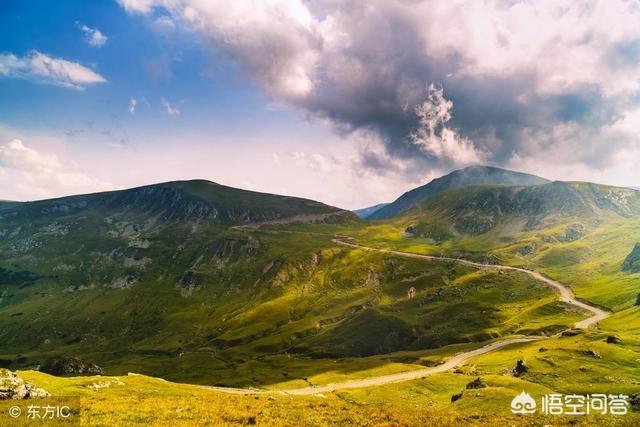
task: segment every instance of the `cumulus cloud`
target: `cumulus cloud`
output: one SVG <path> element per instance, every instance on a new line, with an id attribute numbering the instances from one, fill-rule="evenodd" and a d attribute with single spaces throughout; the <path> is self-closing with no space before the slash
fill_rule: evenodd
<path id="1" fill-rule="evenodd" d="M 161 98 L 161 103 L 167 114 L 171 116 L 179 115 L 181 112 L 179 109 L 171 105 L 165 98 Z"/>
<path id="2" fill-rule="evenodd" d="M 134 114 L 136 110 L 136 107 L 138 102 L 136 99 L 136 98 L 131 97 L 129 101 L 129 105 L 128 110 L 130 114 Z"/>
<path id="3" fill-rule="evenodd" d="M 413 159 L 426 173 L 436 168 L 476 162 L 489 162 L 500 165 L 513 164 L 517 159 L 541 154 L 540 147 L 551 147 L 572 156 L 578 144 L 580 163 L 593 169 L 609 167 L 637 136 L 619 129 L 614 137 L 609 127 L 640 105 L 640 8 L 637 3 L 620 0 L 565 0 L 532 2 L 523 0 L 449 1 L 361 0 L 348 1 L 322 0 L 311 3 L 300 0 L 228 1 L 172 0 L 118 0 L 128 12 L 153 17 L 159 12 L 169 15 L 173 22 L 198 33 L 216 55 L 228 55 L 269 97 L 289 103 L 330 124 L 339 133 L 367 132 L 383 141 L 385 154 L 396 159 Z M 447 101 L 439 101 L 423 89 L 433 81 L 442 86 Z M 566 159 L 557 156 L 550 160 L 561 165 Z M 374 165 L 373 156 L 362 163 Z M 567 130 L 581 129 L 578 136 Z M 577 145 L 573 137 L 584 137 Z"/>
<path id="4" fill-rule="evenodd" d="M 108 37 L 102 33 L 99 29 L 95 28 L 91 28 L 86 25 L 77 23 L 79 27 L 84 34 L 85 40 L 89 45 L 96 47 L 101 47 L 105 45 L 108 39 Z"/>
<path id="5" fill-rule="evenodd" d="M 81 90 L 87 85 L 91 84 L 104 83 L 106 79 L 92 70 L 80 64 L 63 59 L 52 57 L 34 50 L 22 57 L 18 57 L 13 54 L 0 54 L 0 76 L 15 78 L 27 79 L 39 83 L 51 84 L 63 87 Z"/>
<path id="6" fill-rule="evenodd" d="M 8 142 L 0 145 L 0 199 L 19 200 L 50 197 L 65 194 L 76 194 L 80 193 L 114 189 L 113 185 L 81 171 L 73 164 L 61 161 L 56 155 L 44 153 L 27 146 L 20 139 L 13 139 Z"/>
<path id="7" fill-rule="evenodd" d="M 416 113 L 419 119 L 419 128 L 411 134 L 409 139 L 426 154 L 440 160 L 446 160 L 457 166 L 481 163 L 485 158 L 485 154 L 477 149 L 469 139 L 459 136 L 456 130 L 447 127 L 447 123 L 451 120 L 451 110 L 454 104 L 444 97 L 443 90 L 432 83 L 427 88 L 427 99 L 416 107 Z"/>

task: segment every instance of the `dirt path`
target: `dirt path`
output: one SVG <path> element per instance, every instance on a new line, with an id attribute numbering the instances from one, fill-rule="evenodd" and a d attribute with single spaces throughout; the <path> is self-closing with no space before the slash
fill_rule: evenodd
<path id="1" fill-rule="evenodd" d="M 542 340 L 556 337 L 530 336 L 518 338 L 509 338 L 493 342 L 480 348 L 458 354 L 442 364 L 437 366 L 394 374 L 378 376 L 357 380 L 352 380 L 328 385 L 282 390 L 249 389 L 218 387 L 206 387 L 217 391 L 236 394 L 279 393 L 289 395 L 312 395 L 353 388 L 363 388 L 418 379 L 430 375 L 448 371 L 474 357 L 491 352 L 508 345 Z M 522 272 L 558 290 L 562 301 L 580 308 L 593 315 L 575 324 L 575 328 L 582 329 L 586 328 L 609 316 L 609 313 L 587 303 L 578 301 L 568 287 L 537 272 L 523 268 L 491 264 L 485 264 L 457 258 L 423 255 L 405 252 L 368 247 L 334 238 L 333 242 L 340 245 L 364 250 L 391 254 L 402 257 L 431 260 L 456 262 L 461 264 L 484 269 L 491 268 Z"/>

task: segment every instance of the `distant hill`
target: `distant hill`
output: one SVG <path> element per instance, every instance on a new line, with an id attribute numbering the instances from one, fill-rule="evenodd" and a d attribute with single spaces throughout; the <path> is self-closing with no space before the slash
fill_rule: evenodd
<path id="1" fill-rule="evenodd" d="M 383 208 L 389 204 L 390 203 L 381 203 L 365 208 L 359 209 L 352 211 L 359 217 L 365 219 L 367 218 L 379 210 Z"/>
<path id="2" fill-rule="evenodd" d="M 534 175 L 526 174 L 493 167 L 483 166 L 474 166 L 463 169 L 454 171 L 447 175 L 433 180 L 427 184 L 405 193 L 393 202 L 371 214 L 367 219 L 375 220 L 392 218 L 401 214 L 417 204 L 426 200 L 435 195 L 447 190 L 472 185 L 494 184 L 509 185 L 541 185 L 549 182 L 548 180 Z"/>

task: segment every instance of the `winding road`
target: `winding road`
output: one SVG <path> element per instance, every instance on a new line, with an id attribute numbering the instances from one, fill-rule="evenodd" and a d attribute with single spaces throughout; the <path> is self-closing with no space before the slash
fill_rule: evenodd
<path id="1" fill-rule="evenodd" d="M 457 354 L 446 362 L 437 366 L 394 374 L 378 376 L 357 380 L 353 380 L 321 386 L 312 386 L 294 389 L 280 390 L 251 389 L 218 387 L 207 387 L 205 388 L 227 393 L 244 394 L 271 393 L 276 392 L 288 395 L 313 395 L 345 389 L 369 387 L 417 379 L 430 375 L 448 371 L 474 357 L 488 353 L 512 344 L 525 343 L 553 338 L 557 338 L 560 334 L 551 337 L 537 336 L 528 336 L 516 338 L 508 338 L 496 341 L 477 349 Z M 333 242 L 339 245 L 369 251 L 384 253 L 409 258 L 451 262 L 483 269 L 497 269 L 521 272 L 556 289 L 560 293 L 560 300 L 590 313 L 589 317 L 575 324 L 573 328 L 584 329 L 608 317 L 609 313 L 599 308 L 578 300 L 574 297 L 572 292 L 568 287 L 557 281 L 551 279 L 538 272 L 522 268 L 493 264 L 485 264 L 458 258 L 425 255 L 370 247 L 355 243 L 347 242 L 338 238 L 332 238 Z M 340 236 L 344 239 L 352 239 L 345 236 Z"/>
<path id="2" fill-rule="evenodd" d="M 370 251 L 385 253 L 403 257 L 431 260 L 453 262 L 478 268 L 487 269 L 498 269 L 510 271 L 515 271 L 524 273 L 535 279 L 553 287 L 559 291 L 561 301 L 565 302 L 580 308 L 592 314 L 593 315 L 575 324 L 573 328 L 584 329 L 606 318 L 610 315 L 608 312 L 584 302 L 578 300 L 574 297 L 572 292 L 568 287 L 557 281 L 551 279 L 535 271 L 522 268 L 502 265 L 480 263 L 458 258 L 425 255 L 367 247 L 359 244 L 346 242 L 334 237 L 333 242 L 340 245 Z"/>

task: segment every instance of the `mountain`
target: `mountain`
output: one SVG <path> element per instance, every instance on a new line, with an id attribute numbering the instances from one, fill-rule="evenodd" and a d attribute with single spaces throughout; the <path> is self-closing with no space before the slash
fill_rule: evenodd
<path id="1" fill-rule="evenodd" d="M 507 186 L 493 185 L 471 186 L 445 191 L 417 205 L 384 225 L 395 230 L 395 239 L 404 244 L 437 254 L 445 253 L 452 256 L 492 263 L 519 265 L 539 271 L 570 284 L 578 296 L 614 310 L 626 308 L 635 302 L 640 291 L 640 283 L 632 270 L 638 258 L 638 250 L 630 251 L 640 239 L 640 192 L 631 189 L 581 182 L 553 182 L 536 186 Z M 388 227 L 384 239 L 394 235 Z M 377 244 L 386 244 L 382 236 Z"/>
<path id="2" fill-rule="evenodd" d="M 538 232 L 535 251 L 550 263 L 576 259 L 572 253 L 556 252 L 611 218 L 632 218 L 639 210 L 639 193 L 632 190 L 581 183 L 552 183 L 535 186 L 480 185 L 451 189 L 430 197 L 387 223 L 366 223 L 351 213 L 310 200 L 240 190 L 205 181 L 180 181 L 110 192 L 23 203 L 0 203 L 0 366 L 21 369 L 37 366 L 71 374 L 90 371 L 113 375 L 137 372 L 189 383 L 236 385 L 267 385 L 310 378 L 334 368 L 338 358 L 345 366 L 375 368 L 399 359 L 423 363 L 397 352 L 431 349 L 455 343 L 483 342 L 499 336 L 558 332 L 580 316 L 564 309 L 551 289 L 534 285 L 522 274 L 400 256 L 340 245 L 334 240 L 338 234 L 377 248 L 398 245 L 475 255 L 463 244 L 496 243 L 510 254 L 531 243 L 513 239 L 513 233 L 563 222 L 561 230 Z M 604 226 L 606 259 L 595 258 L 591 265 L 614 269 L 617 273 L 631 246 L 626 244 L 622 255 L 607 242 L 620 237 L 640 241 L 635 223 L 626 223 L 619 232 Z M 638 287 L 624 274 L 604 282 L 607 287 L 599 301 L 608 303 L 606 295 L 614 295 L 620 308 L 636 297 Z M 419 237 L 447 242 L 437 247 Z M 257 231 L 256 223 L 271 225 Z"/>
<path id="3" fill-rule="evenodd" d="M 352 211 L 359 217 L 365 219 L 367 218 L 382 208 L 388 205 L 388 203 L 381 203 L 365 208 L 359 209 Z"/>
<path id="4" fill-rule="evenodd" d="M 32 202 L 8 202 L 0 203 L 0 220 L 7 222 L 20 221 L 26 218 L 37 220 L 48 218 L 63 217 L 76 214 L 99 213 L 105 214 L 147 217 L 148 225 L 179 221 L 184 221 L 239 224 L 251 222 L 273 220 L 303 214 L 317 215 L 338 214 L 345 215 L 345 211 L 311 200 L 242 190 L 203 180 L 192 180 L 162 183 L 124 190 L 66 197 Z"/>
<path id="5" fill-rule="evenodd" d="M 547 184 L 531 186 L 500 186 L 490 185 L 472 186 L 449 190 L 432 197 L 415 206 L 405 213 L 406 220 L 415 222 L 408 231 L 438 240 L 457 235 L 475 236 L 483 234 L 495 229 L 511 235 L 521 231 L 540 229 L 572 220 L 578 221 L 571 230 L 567 229 L 565 239 L 569 241 L 577 239 L 586 222 L 595 223 L 606 214 L 611 214 L 621 217 L 627 217 L 640 214 L 640 196 L 636 191 L 625 188 L 578 182 L 564 182 L 556 181 Z"/>
<path id="6" fill-rule="evenodd" d="M 559 330 L 558 319 L 542 316 L 533 324 L 522 318 L 516 323 L 506 321 L 531 304 L 547 304 L 552 313 L 557 311 L 555 294 L 543 288 L 527 287 L 525 277 L 444 264 L 345 247 L 333 241 L 335 234 L 353 235 L 369 226 L 352 213 L 309 200 L 250 192 L 203 181 L 181 181 L 119 191 L 0 206 L 0 367 L 22 368 L 58 366 L 56 372 L 74 373 L 100 370 L 106 374 L 144 373 L 190 383 L 240 385 L 262 385 L 307 377 L 309 372 L 324 372 L 336 358 L 357 358 L 487 339 L 524 330 Z M 255 223 L 271 223 L 271 229 L 255 230 Z"/>
<path id="7" fill-rule="evenodd" d="M 271 236 L 241 230 L 236 227 L 268 222 L 294 226 L 303 222 L 339 223 L 360 222 L 353 213 L 310 200 L 241 190 L 201 180 L 165 183 L 124 190 L 21 203 L 0 203 L 0 366 L 7 361 L 29 364 L 42 364 L 50 356 L 83 356 L 95 352 L 104 354 L 95 358 L 102 365 L 123 357 L 129 361 L 148 355 L 170 354 L 193 339 L 194 328 L 200 328 L 198 335 L 203 342 L 215 339 L 225 331 L 234 310 L 243 311 L 248 301 L 257 305 L 282 293 L 282 287 L 301 267 L 302 260 L 311 263 L 315 240 L 282 235 L 282 243 L 271 245 Z"/>
<path id="8" fill-rule="evenodd" d="M 473 185 L 499 184 L 504 185 L 540 185 L 550 182 L 538 176 L 485 166 L 473 166 L 463 169 L 454 171 L 447 175 L 433 180 L 427 184 L 405 193 L 393 202 L 371 214 L 367 219 L 376 220 L 392 218 L 401 214 L 417 204 L 430 198 L 437 194 L 450 189 Z"/>

